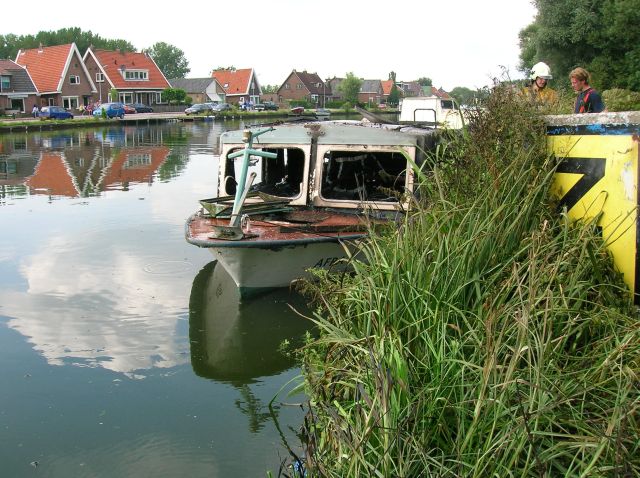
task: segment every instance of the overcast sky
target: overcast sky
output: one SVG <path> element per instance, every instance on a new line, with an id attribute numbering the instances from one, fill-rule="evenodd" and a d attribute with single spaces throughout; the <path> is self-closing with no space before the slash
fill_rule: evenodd
<path id="1" fill-rule="evenodd" d="M 233 2 L 184 0 L 173 3 L 113 0 L 88 4 L 65 0 L 55 1 L 27 0 L 2 3 L 3 18 L 16 20 L 1 22 L 0 34 L 34 34 L 40 31 L 76 26 L 105 38 L 128 40 L 139 50 L 162 40 L 183 50 L 191 69 L 188 77 L 206 77 L 217 66 L 253 67 L 261 84 L 281 84 L 292 69 L 316 72 L 323 78 L 343 76 L 349 71 L 364 79 L 387 79 L 390 71 L 395 71 L 398 80 L 407 81 L 429 76 L 436 86 L 449 90 L 459 85 L 474 89 L 487 85 L 506 68 L 513 79 L 523 77 L 517 70 L 519 50 L 518 32 L 533 21 L 536 12 L 530 0 L 407 0 L 399 2 L 372 0 L 244 0 Z"/>

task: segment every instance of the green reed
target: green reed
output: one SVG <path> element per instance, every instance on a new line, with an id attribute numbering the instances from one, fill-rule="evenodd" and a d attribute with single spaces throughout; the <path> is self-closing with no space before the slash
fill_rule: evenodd
<path id="1" fill-rule="evenodd" d="M 401 228 L 375 235 L 361 251 L 367 261 L 355 261 L 355 276 L 325 276 L 314 291 L 320 307 L 314 317 L 321 334 L 303 349 L 304 388 L 311 399 L 302 432 L 307 476 L 372 477 L 613 477 L 640 476 L 639 390 L 640 378 L 640 320 L 593 222 L 573 223 L 553 209 L 548 192 L 555 165 L 546 153 L 544 131 L 540 118 L 506 91 L 496 90 L 485 110 L 477 113 L 467 131 L 436 152 L 429 163 L 419 171 L 421 200 Z"/>

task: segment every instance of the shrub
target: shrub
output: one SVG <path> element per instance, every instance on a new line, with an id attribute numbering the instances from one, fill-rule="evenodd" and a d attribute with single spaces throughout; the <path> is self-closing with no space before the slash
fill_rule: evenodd
<path id="1" fill-rule="evenodd" d="M 314 296 L 323 298 L 315 317 L 321 336 L 303 349 L 305 386 L 310 399 L 302 435 L 309 476 L 353 477 L 368 476 L 498 477 L 640 476 L 640 437 L 638 378 L 640 371 L 640 321 L 594 223 L 572 223 L 556 212 L 547 195 L 555 167 L 546 150 L 545 126 L 537 111 L 517 98 L 514 91 L 496 90 L 487 101 L 486 110 L 474 111 L 468 129 L 435 152 L 423 168 L 415 171 L 421 186 L 421 202 L 402 226 L 376 235 L 360 250 L 367 261 L 355 261 L 356 274 L 350 279 L 325 274 Z"/>
<path id="2" fill-rule="evenodd" d="M 608 111 L 640 111 L 640 92 L 636 92 L 623 89 L 612 89 L 601 92 Z"/>

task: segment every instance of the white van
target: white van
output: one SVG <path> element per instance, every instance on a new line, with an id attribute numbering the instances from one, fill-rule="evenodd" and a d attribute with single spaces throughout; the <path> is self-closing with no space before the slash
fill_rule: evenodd
<path id="1" fill-rule="evenodd" d="M 452 99 L 444 99 L 433 96 L 428 97 L 409 97 L 401 99 L 400 108 L 400 123 L 419 123 L 454 129 L 461 129 L 464 123 L 460 109 L 456 102 Z"/>

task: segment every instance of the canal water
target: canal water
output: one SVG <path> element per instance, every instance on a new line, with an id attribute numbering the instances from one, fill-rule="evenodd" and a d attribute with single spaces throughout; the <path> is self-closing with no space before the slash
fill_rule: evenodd
<path id="1" fill-rule="evenodd" d="M 0 477 L 216 477 L 277 475 L 280 463 L 287 455 L 284 441 L 295 449 L 303 414 L 299 405 L 305 397 L 285 394 L 300 372 L 291 356 L 280 349 L 285 341 L 295 347 L 311 325 L 291 309 L 309 314 L 303 299 L 285 289 L 242 302 L 225 271 L 215 265 L 209 252 L 185 243 L 184 220 L 199 207 L 197 200 L 214 195 L 219 133 L 242 126 L 236 122 L 177 123 L 0 135 Z"/>

